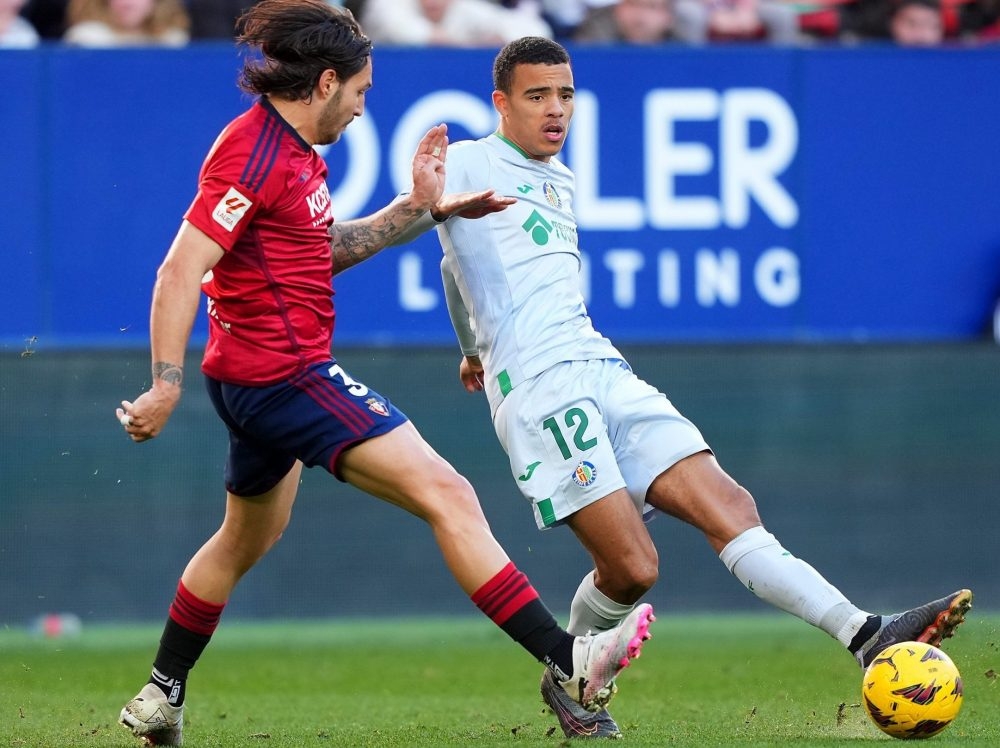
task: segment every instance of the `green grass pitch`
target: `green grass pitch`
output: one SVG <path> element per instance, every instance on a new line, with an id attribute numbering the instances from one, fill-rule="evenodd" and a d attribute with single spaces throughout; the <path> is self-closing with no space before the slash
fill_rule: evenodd
<path id="1" fill-rule="evenodd" d="M 225 621 L 188 682 L 185 746 L 289 748 L 456 746 L 556 747 L 568 744 L 544 709 L 536 689 L 542 668 L 487 621 L 479 618 L 401 619 L 257 623 Z M 619 678 L 620 691 L 612 710 L 631 746 L 797 745 L 801 746 L 892 745 L 869 721 L 859 704 L 861 673 L 852 658 L 821 632 L 785 615 L 719 615 L 690 617 L 660 615 L 642 657 Z M 137 742 L 115 722 L 122 704 L 145 682 L 161 627 L 145 626 L 91 626 L 76 638 L 39 640 L 19 631 L 0 629 L 0 747 L 48 748 L 136 746 Z M 957 721 L 932 741 L 932 746 L 1000 745 L 1000 616 L 973 611 L 957 636 L 944 645 L 964 675 L 965 703 Z"/>

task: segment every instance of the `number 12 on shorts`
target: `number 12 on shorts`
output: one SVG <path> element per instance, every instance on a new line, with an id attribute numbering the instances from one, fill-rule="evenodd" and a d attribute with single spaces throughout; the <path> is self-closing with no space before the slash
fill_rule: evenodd
<path id="1" fill-rule="evenodd" d="M 585 452 L 596 446 L 599 441 L 595 438 L 587 438 L 586 433 L 589 423 L 589 419 L 585 411 L 577 406 L 567 410 L 562 416 L 562 421 L 576 448 L 581 452 Z M 572 454 L 557 416 L 552 416 L 543 421 L 542 428 L 550 432 L 563 458 L 567 460 L 571 459 Z"/>

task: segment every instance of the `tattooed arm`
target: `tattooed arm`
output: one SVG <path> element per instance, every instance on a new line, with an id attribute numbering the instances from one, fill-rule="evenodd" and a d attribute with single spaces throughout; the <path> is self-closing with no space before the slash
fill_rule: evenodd
<path id="1" fill-rule="evenodd" d="M 515 203 L 516 199 L 496 195 L 492 189 L 481 191 L 442 195 L 436 204 L 428 210 L 401 206 L 407 196 L 403 195 L 381 211 L 366 218 L 331 224 L 330 233 L 334 275 L 373 256 L 386 247 L 405 243 L 453 216 L 474 219 L 503 210 Z"/>
<path id="2" fill-rule="evenodd" d="M 376 213 L 360 219 L 333 223 L 329 231 L 331 244 L 333 273 L 337 274 L 373 256 L 386 247 L 407 242 L 439 223 L 451 217 L 478 218 L 504 209 L 514 203 L 516 199 L 496 195 L 492 189 L 444 195 L 445 177 L 445 162 L 448 144 L 446 126 L 439 125 L 430 129 L 418 145 L 412 164 L 413 186 L 411 192 L 400 195 L 391 203 Z"/>
<path id="3" fill-rule="evenodd" d="M 334 222 L 329 229 L 334 275 L 373 256 L 387 246 L 399 243 L 400 237 L 417 235 L 410 229 L 428 215 L 428 207 L 413 200 L 409 194 L 398 198 L 381 210 L 367 217 L 343 222 Z M 424 230 L 430 227 L 431 221 Z"/>
<path id="4" fill-rule="evenodd" d="M 331 244 L 333 273 L 337 274 L 373 256 L 386 247 L 407 242 L 434 226 L 436 222 L 442 222 L 453 216 L 477 218 L 505 209 L 516 201 L 512 198 L 497 196 L 492 189 L 444 195 L 445 177 L 445 162 L 448 144 L 446 126 L 439 125 L 430 129 L 418 145 L 412 164 L 413 190 L 397 197 L 393 202 L 371 216 L 332 224 L 329 231 Z"/>
<path id="5" fill-rule="evenodd" d="M 401 237 L 408 234 L 416 235 L 409 230 L 436 205 L 443 193 L 445 181 L 444 167 L 448 142 L 446 125 L 431 127 L 418 144 L 412 163 L 412 188 L 409 193 L 401 195 L 388 205 L 370 216 L 343 222 L 334 222 L 329 230 L 333 260 L 333 273 L 338 273 L 374 255 L 387 246 L 399 242 Z"/>
<path id="6" fill-rule="evenodd" d="M 152 381 L 149 389 L 132 402 L 125 400 L 115 413 L 133 441 L 144 441 L 159 435 L 181 397 L 183 380 L 183 362 L 190 334 L 200 302 L 202 277 L 223 257 L 222 247 L 185 220 L 157 273 L 150 316 L 150 330 L 152 361 Z"/>

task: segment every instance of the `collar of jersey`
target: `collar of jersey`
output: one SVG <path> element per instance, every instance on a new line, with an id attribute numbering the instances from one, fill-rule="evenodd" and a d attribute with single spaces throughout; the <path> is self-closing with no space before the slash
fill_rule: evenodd
<path id="1" fill-rule="evenodd" d="M 290 135 L 307 151 L 313 149 L 310 145 L 299 133 L 294 127 L 285 120 L 271 102 L 267 96 L 260 96 L 258 101 L 270 117 L 275 118 Z"/>
<path id="2" fill-rule="evenodd" d="M 511 147 L 528 160 L 535 160 L 525 151 L 515 143 L 504 136 L 498 130 L 493 133 L 497 138 Z"/>

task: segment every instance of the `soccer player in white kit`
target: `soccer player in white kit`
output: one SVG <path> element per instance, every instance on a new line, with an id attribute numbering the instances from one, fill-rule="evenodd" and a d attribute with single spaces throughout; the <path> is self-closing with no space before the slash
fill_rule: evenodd
<path id="1" fill-rule="evenodd" d="M 860 610 L 807 563 L 788 553 L 762 525 L 753 497 L 721 468 L 701 433 L 659 391 L 637 377 L 614 345 L 594 329 L 579 288 L 580 256 L 574 212 L 574 175 L 558 158 L 574 111 L 574 79 L 566 49 L 551 40 L 528 36 L 505 46 L 495 59 L 493 103 L 499 115 L 499 129 L 483 139 L 456 143 L 449 147 L 446 188 L 450 193 L 491 189 L 519 201 L 506 210 L 473 221 L 451 216 L 437 227 L 444 254 L 441 267 L 450 314 L 463 352 L 459 375 L 467 391 L 485 390 L 499 440 L 508 454 L 515 483 L 532 506 L 539 529 L 567 524 L 594 560 L 572 600 L 568 631 L 577 633 L 614 627 L 657 581 L 657 553 L 643 520 L 647 512 L 660 511 L 698 527 L 732 573 L 759 598 L 820 628 L 842 643 L 864 668 L 883 647 L 898 641 L 919 640 L 937 644 L 951 635 L 971 606 L 972 593 L 965 589 L 901 614 L 882 616 Z M 621 732 L 607 710 L 589 714 L 565 696 L 546 672 L 540 689 L 568 737 L 617 737 Z"/>

